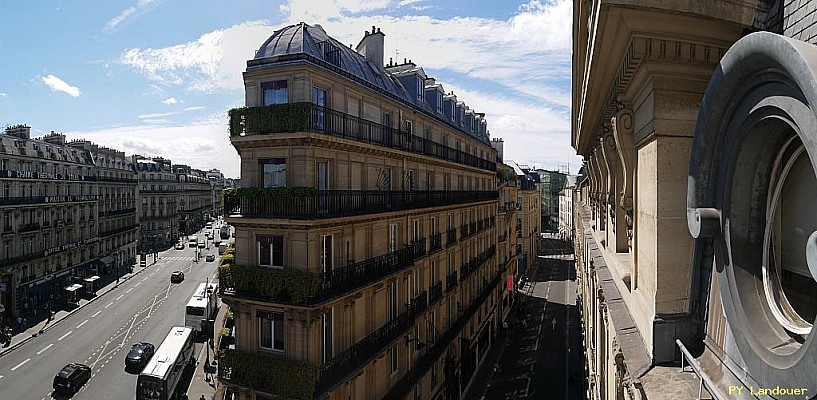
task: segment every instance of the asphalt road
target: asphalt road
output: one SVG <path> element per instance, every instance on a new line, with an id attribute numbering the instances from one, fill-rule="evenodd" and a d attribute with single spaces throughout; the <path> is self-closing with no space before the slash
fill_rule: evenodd
<path id="1" fill-rule="evenodd" d="M 73 398 L 80 399 L 131 399 L 135 397 L 136 375 L 124 372 L 124 359 L 133 343 L 146 341 L 158 346 L 173 325 L 184 325 L 184 310 L 187 302 L 199 284 L 213 275 L 217 262 L 201 262 L 193 264 L 193 248 L 181 250 L 171 249 L 161 254 L 157 264 L 150 265 L 142 272 L 66 318 L 40 335 L 0 358 L 0 399 L 38 399 L 61 398 L 52 392 L 53 377 L 65 364 L 78 361 L 91 367 L 93 376 Z M 169 277 L 174 270 L 185 271 L 185 281 L 171 285 Z M 201 241 L 205 236 L 199 233 Z"/>
<path id="2" fill-rule="evenodd" d="M 576 400 L 585 398 L 583 371 L 582 342 L 578 311 L 576 303 L 575 261 L 565 244 L 553 239 L 545 239 L 535 266 L 530 267 L 528 283 L 520 288 L 520 298 L 524 305 L 523 311 L 512 310 L 510 320 L 513 324 L 497 364 L 483 366 L 493 369 L 485 389 L 481 390 L 484 399 L 565 399 Z M 520 323 L 524 316 L 527 326 Z"/>

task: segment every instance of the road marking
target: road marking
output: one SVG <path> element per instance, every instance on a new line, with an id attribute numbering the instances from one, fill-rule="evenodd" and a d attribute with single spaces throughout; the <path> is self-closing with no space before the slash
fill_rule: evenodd
<path id="1" fill-rule="evenodd" d="M 146 281 L 149 277 L 146 277 L 142 279 L 142 282 Z"/>
<path id="2" fill-rule="evenodd" d="M 139 282 L 135 284 L 134 287 L 134 288 L 139 286 L 141 282 Z"/>
<path id="3" fill-rule="evenodd" d="M 38 355 L 42 354 L 44 352 L 49 349 L 49 348 L 53 346 L 53 342 L 36 353 Z"/>
<path id="4" fill-rule="evenodd" d="M 77 329 L 81 327 L 86 323 L 89 321 L 87 320 L 85 320 L 76 327 Z"/>
<path id="5" fill-rule="evenodd" d="M 100 310 L 98 311 L 91 316 L 92 318 L 97 316 L 98 314 L 102 312 L 102 310 Z"/>
<path id="6" fill-rule="evenodd" d="M 114 304 L 113 300 L 112 302 L 108 303 L 104 308 L 106 309 L 110 307 L 110 306 Z"/>
<path id="7" fill-rule="evenodd" d="M 124 298 L 124 294 L 123 294 L 119 296 L 114 300 L 116 301 L 120 300 L 123 296 Z"/>
<path id="8" fill-rule="evenodd" d="M 30 361 L 30 358 L 25 360 L 24 361 L 12 368 L 11 367 L 11 371 L 14 371 L 23 365 Z"/>
<path id="9" fill-rule="evenodd" d="M 130 293 L 134 288 L 131 288 L 127 290 L 126 293 Z"/>
<path id="10" fill-rule="evenodd" d="M 58 341 L 60 341 L 72 333 L 72 331 L 69 331 L 59 338 L 58 337 Z"/>
<path id="11" fill-rule="evenodd" d="M 128 335 L 131 330 L 133 326 L 136 321 L 138 314 L 135 314 L 133 318 L 129 328 L 123 337 L 123 340 L 119 346 L 124 346 L 125 342 L 127 341 Z"/>

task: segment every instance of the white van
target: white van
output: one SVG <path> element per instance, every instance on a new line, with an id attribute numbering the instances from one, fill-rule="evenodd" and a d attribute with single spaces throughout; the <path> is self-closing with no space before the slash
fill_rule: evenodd
<path id="1" fill-rule="evenodd" d="M 223 254 L 226 249 L 226 244 L 225 242 L 221 242 L 218 247 L 218 253 L 219 255 Z"/>
<path id="2" fill-rule="evenodd" d="M 196 235 L 192 235 L 188 237 L 188 246 L 193 248 L 197 247 L 198 243 L 198 238 Z"/>

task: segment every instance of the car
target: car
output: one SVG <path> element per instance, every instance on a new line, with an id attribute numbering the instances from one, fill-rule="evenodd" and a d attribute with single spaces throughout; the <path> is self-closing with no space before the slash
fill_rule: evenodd
<path id="1" fill-rule="evenodd" d="M 174 271 L 171 275 L 171 283 L 178 283 L 183 281 L 184 279 L 184 273 L 181 271 Z"/>
<path id="2" fill-rule="evenodd" d="M 198 243 L 198 248 L 203 249 L 206 247 L 205 241 L 204 243 L 203 241 Z"/>
<path id="3" fill-rule="evenodd" d="M 206 257 L 206 262 L 211 262 L 215 261 L 215 255 L 211 254 L 207 254 Z"/>
<path id="4" fill-rule="evenodd" d="M 205 228 L 208 229 L 212 229 L 212 225 L 213 224 L 209 223 L 207 224 L 206 224 Z"/>
<path id="5" fill-rule="evenodd" d="M 142 342 L 133 344 L 125 359 L 125 367 L 126 371 L 141 371 L 141 370 L 153 356 L 155 351 L 155 347 L 153 344 L 145 342 Z"/>
<path id="6" fill-rule="evenodd" d="M 174 247 L 177 250 L 183 250 L 185 247 L 186 246 L 182 243 L 176 243 Z"/>
<path id="7" fill-rule="evenodd" d="M 53 382 L 53 389 L 57 392 L 75 393 L 91 378 L 91 368 L 85 365 L 78 363 L 70 363 L 62 368 L 55 376 Z"/>

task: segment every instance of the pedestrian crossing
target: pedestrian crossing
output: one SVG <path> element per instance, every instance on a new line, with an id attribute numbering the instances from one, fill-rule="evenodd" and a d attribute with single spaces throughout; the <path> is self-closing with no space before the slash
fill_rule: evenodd
<path id="1" fill-rule="evenodd" d="M 168 260 L 172 261 L 183 260 L 193 260 L 194 256 L 185 256 L 187 257 L 179 256 L 160 256 L 159 260 Z"/>

